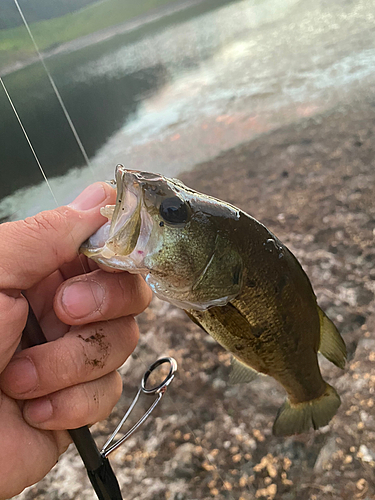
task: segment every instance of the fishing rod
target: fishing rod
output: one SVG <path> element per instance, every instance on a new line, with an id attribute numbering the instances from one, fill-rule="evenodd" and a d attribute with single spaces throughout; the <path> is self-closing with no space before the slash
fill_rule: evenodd
<path id="1" fill-rule="evenodd" d="M 68 431 L 81 457 L 87 471 L 88 476 L 99 500 L 123 500 L 118 482 L 109 462 L 109 460 L 101 455 L 87 426 L 79 427 Z M 47 343 L 47 340 L 44 334 L 32 308 L 29 302 L 29 310 L 26 325 L 23 331 L 22 340 L 22 347 L 26 348 Z"/>
<path id="2" fill-rule="evenodd" d="M 173 379 L 177 370 L 177 363 L 174 358 L 166 357 L 159 359 L 149 367 L 142 378 L 141 385 L 131 405 L 105 444 L 100 452 L 92 436 L 88 426 L 68 430 L 85 466 L 88 476 L 99 500 L 122 500 L 120 488 L 115 474 L 108 459 L 109 455 L 131 436 L 148 417 L 162 398 Z M 29 302 L 29 309 L 27 321 L 22 336 L 21 345 L 23 349 L 46 343 L 47 340 L 31 306 Z M 150 407 L 125 435 L 116 441 L 115 437 L 123 426 L 142 393 L 156 397 Z M 148 381 L 151 374 L 161 365 L 165 363 L 169 364 L 169 374 L 156 386 L 148 387 Z"/>

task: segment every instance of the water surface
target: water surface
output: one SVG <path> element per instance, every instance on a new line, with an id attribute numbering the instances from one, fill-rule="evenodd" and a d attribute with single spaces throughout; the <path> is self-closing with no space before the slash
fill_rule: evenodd
<path id="1" fill-rule="evenodd" d="M 130 168 L 154 171 L 174 175 L 255 136 L 287 123 L 304 118 L 353 100 L 354 91 L 363 99 L 374 80 L 375 56 L 374 17 L 366 1 L 333 2 L 318 4 L 314 1 L 288 0 L 218 1 L 208 0 L 190 8 L 92 45 L 48 58 L 47 63 L 90 159 L 91 167 L 86 167 L 81 153 L 40 64 L 35 64 L 5 76 L 5 81 L 59 203 L 66 203 L 91 181 L 112 178 L 115 164 L 122 163 Z M 0 92 L 1 133 L 0 138 L 0 196 L 4 199 L 0 205 L 0 216 L 18 218 L 55 205 L 4 95 Z"/>

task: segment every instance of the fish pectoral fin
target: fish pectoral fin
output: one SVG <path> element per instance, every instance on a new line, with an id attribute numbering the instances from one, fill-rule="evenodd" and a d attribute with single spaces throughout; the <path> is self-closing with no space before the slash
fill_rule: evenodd
<path id="1" fill-rule="evenodd" d="M 276 436 L 286 436 L 306 432 L 312 429 L 317 429 L 328 424 L 335 414 L 341 403 L 340 398 L 335 389 L 326 383 L 326 389 L 322 396 L 309 401 L 293 404 L 287 399 L 283 405 L 279 410 L 273 426 L 273 434 Z"/>
<path id="2" fill-rule="evenodd" d="M 230 375 L 229 379 L 229 383 L 232 385 L 243 383 L 248 383 L 254 380 L 259 374 L 256 370 L 243 363 L 234 357 L 232 357 L 231 364 L 232 369 Z"/>
<path id="3" fill-rule="evenodd" d="M 320 339 L 319 352 L 331 362 L 340 368 L 344 369 L 347 355 L 345 343 L 340 334 L 335 326 L 322 310 L 318 306 L 318 311 L 320 319 Z"/>
<path id="4" fill-rule="evenodd" d="M 208 333 L 195 316 L 188 310 L 184 309 L 184 311 L 192 322 L 194 323 L 207 333 Z"/>

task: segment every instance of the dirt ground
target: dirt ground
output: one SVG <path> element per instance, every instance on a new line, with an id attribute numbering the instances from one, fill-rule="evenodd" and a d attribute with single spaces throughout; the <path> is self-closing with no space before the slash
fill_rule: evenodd
<path id="1" fill-rule="evenodd" d="M 180 177 L 187 185 L 235 204 L 268 226 L 297 256 L 312 281 L 319 303 L 339 328 L 347 344 L 350 358 L 343 372 L 321 358 L 322 375 L 341 393 L 342 405 L 330 425 L 316 432 L 290 438 L 276 438 L 271 434 L 272 422 L 286 395 L 273 379 L 261 377 L 250 384 L 239 386 L 228 386 L 230 356 L 186 317 L 182 311 L 155 299 L 149 309 L 139 317 L 141 340 L 135 354 L 122 368 L 125 383 L 124 396 L 109 421 L 96 425 L 94 434 L 99 444 L 129 403 L 146 366 L 162 355 L 171 355 L 178 361 L 179 371 L 167 394 L 148 422 L 116 452 L 111 460 L 120 482 L 125 500 L 176 500 L 239 499 L 295 500 L 369 500 L 375 498 L 375 248 L 374 244 L 375 230 L 375 99 L 353 104 L 272 132 L 234 149 Z M 20 496 L 24 499 L 86 499 L 95 498 L 72 447 L 46 479 Z M 145 396 L 142 401 L 144 409 L 149 402 Z"/>

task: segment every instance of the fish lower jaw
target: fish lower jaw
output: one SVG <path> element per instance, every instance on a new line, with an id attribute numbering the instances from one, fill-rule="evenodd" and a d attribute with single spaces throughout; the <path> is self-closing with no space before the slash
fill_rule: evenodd
<path id="1" fill-rule="evenodd" d="M 143 256 L 136 254 L 135 256 L 133 251 L 132 254 L 124 256 L 120 255 L 106 245 L 103 247 L 95 251 L 84 251 L 85 255 L 89 257 L 98 263 L 107 267 L 119 270 L 127 271 L 133 274 L 143 274 L 148 272 L 149 270 L 144 267 L 143 260 Z"/>

